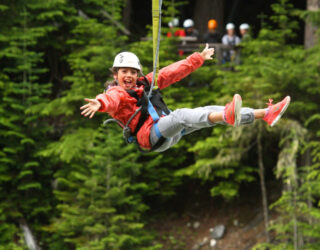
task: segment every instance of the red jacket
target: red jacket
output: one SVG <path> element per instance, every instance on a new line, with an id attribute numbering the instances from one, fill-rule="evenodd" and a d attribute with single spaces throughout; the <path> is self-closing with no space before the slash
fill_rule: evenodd
<path id="1" fill-rule="evenodd" d="M 183 29 L 179 29 L 174 32 L 174 36 L 179 37 L 185 37 L 186 35 L 185 30 Z M 167 34 L 167 37 L 172 37 L 172 33 L 170 30 Z"/>
<path id="2" fill-rule="evenodd" d="M 115 86 L 110 88 L 103 94 L 99 94 L 96 98 L 101 104 L 100 112 L 106 112 L 114 118 L 121 121 L 124 125 L 138 108 L 136 99 L 132 97 L 120 86 Z M 165 88 L 178 81 L 179 81 L 191 73 L 202 65 L 204 61 L 200 53 L 196 52 L 185 59 L 174 63 L 160 70 L 158 76 L 157 84 L 160 89 Z M 137 140 L 141 147 L 149 149 L 151 148 L 150 140 L 149 139 L 150 133 L 153 123 L 151 116 L 149 117 L 141 128 L 137 134 Z M 133 132 L 139 120 L 141 114 L 139 112 L 131 122 L 129 126 Z M 143 91 L 143 86 L 134 88 L 134 89 L 141 98 Z M 151 84 L 153 72 L 145 76 Z M 137 80 L 142 82 L 143 78 L 142 77 Z"/>

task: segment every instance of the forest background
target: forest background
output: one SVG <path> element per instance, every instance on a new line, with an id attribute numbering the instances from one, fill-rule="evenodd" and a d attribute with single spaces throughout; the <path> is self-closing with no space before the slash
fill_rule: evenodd
<path id="1" fill-rule="evenodd" d="M 320 188 L 320 101 L 320 43 L 311 37 L 313 44 L 305 46 L 300 42 L 305 21 L 316 30 L 320 23 L 320 14 L 317 8 L 310 11 L 295 8 L 289 0 L 277 0 L 270 4 L 271 11 L 256 30 L 252 39 L 241 44 L 241 64 L 227 66 L 208 62 L 187 78 L 163 91 L 166 102 L 171 109 L 217 104 L 222 105 L 229 101 L 234 93 L 242 94 L 245 106 L 264 107 L 269 98 L 279 100 L 289 94 L 293 100 L 284 118 L 273 129 L 260 122 L 235 129 L 221 126 L 196 132 L 165 153 L 140 154 L 134 145 L 126 145 L 122 137 L 121 129 L 115 126 L 102 127 L 107 114 L 98 114 L 91 120 L 81 117 L 79 109 L 85 97 L 93 97 L 104 90 L 104 82 L 108 79 L 114 56 L 120 51 L 129 50 L 137 54 L 146 73 L 152 70 L 152 42 L 139 40 L 123 33 L 124 11 L 127 1 L 103 0 L 83 0 L 17 1 L 1 0 L 0 5 L 0 96 L 0 249 L 28 249 L 24 237 L 30 230 L 38 249 L 163 249 L 164 245 L 150 225 L 171 214 L 177 217 L 190 205 L 195 213 L 201 213 L 202 207 L 192 205 L 200 196 L 219 205 L 245 199 L 253 190 L 260 189 L 257 193 L 267 229 L 264 243 L 255 246 L 256 249 L 320 249 L 320 210 L 319 206 Z M 164 34 L 160 48 L 160 68 L 182 58 L 177 54 L 177 39 L 166 39 Z M 188 1 L 163 1 L 163 35 L 166 31 L 166 24 L 173 16 L 178 15 L 179 5 L 188 6 Z M 148 26 L 139 28 L 146 30 L 145 35 L 151 35 L 151 19 Z M 277 218 L 271 221 L 269 215 L 271 210 L 277 211 Z M 270 205 L 268 193 L 270 189 L 276 198 Z M 172 249 L 186 249 L 191 246 L 180 245 L 176 248 L 172 240 Z M 151 13 L 151 9 L 141 8 L 146 11 Z"/>

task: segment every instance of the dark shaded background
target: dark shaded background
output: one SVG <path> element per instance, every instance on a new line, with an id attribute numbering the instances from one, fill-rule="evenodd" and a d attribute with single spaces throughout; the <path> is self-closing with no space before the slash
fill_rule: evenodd
<path id="1" fill-rule="evenodd" d="M 224 3 L 224 24 L 219 24 L 220 32 L 224 32 L 225 23 L 232 22 L 238 27 L 240 24 L 245 22 L 250 24 L 253 35 L 257 35 L 263 21 L 261 17 L 259 17 L 262 13 L 267 16 L 272 15 L 271 4 L 278 2 L 275 0 L 226 0 Z M 147 24 L 151 24 L 151 11 L 145 11 L 151 9 L 152 0 L 131 0 L 131 8 L 130 21 L 128 27 L 132 33 L 132 38 L 136 40 L 146 35 L 147 31 L 145 27 Z M 187 4 L 178 8 L 180 12 L 180 27 L 182 24 L 183 20 L 189 18 L 201 20 L 201 17 L 195 17 L 196 0 L 189 0 Z M 306 9 L 306 0 L 293 0 L 289 1 L 294 5 L 295 8 L 302 9 Z M 304 23 L 300 21 L 300 29 L 298 33 L 298 36 L 295 41 L 297 43 L 303 44 Z M 163 27 L 167 27 L 167 23 L 163 23 Z M 206 19 L 202 21 L 206 24 L 208 20 Z M 194 25 L 199 29 L 199 23 Z M 264 21 L 267 21 L 266 16 Z M 213 15 L 212 18 L 216 18 Z"/>

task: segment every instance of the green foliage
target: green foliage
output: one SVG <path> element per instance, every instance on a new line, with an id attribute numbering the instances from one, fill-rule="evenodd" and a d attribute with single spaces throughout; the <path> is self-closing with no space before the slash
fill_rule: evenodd
<path id="1" fill-rule="evenodd" d="M 57 233 L 63 237 L 65 242 L 74 244 L 77 249 L 142 249 L 158 249 L 159 246 L 148 247 L 153 236 L 142 230 L 144 225 L 141 217 L 148 207 L 142 201 L 142 195 L 148 187 L 146 183 L 137 180 L 142 168 L 142 164 L 136 163 L 138 156 L 133 150 L 133 146 L 125 147 L 120 134 L 116 131 L 109 129 L 106 135 L 106 129 L 101 127 L 98 131 L 92 131 L 93 137 L 87 139 L 87 147 L 83 147 L 80 153 L 74 154 L 68 167 L 58 171 L 55 175 L 57 185 L 55 193 L 60 203 L 57 207 L 62 216 L 53 220 L 52 224 L 45 229 Z M 63 154 L 56 152 L 62 161 L 69 163 L 69 159 L 65 159 Z"/>
<path id="2" fill-rule="evenodd" d="M 296 11 L 292 10 L 285 0 L 273 5 L 276 15 L 277 16 L 270 18 L 279 25 L 277 40 L 270 42 L 274 49 L 268 53 L 266 62 L 260 62 L 265 65 L 263 74 L 267 80 L 265 85 L 269 91 L 276 93 L 280 90 L 291 95 L 293 102 L 290 106 L 289 115 L 297 121 L 285 121 L 279 133 L 280 139 L 279 144 L 280 150 L 275 174 L 277 178 L 281 178 L 284 185 L 282 195 L 271 207 L 279 213 L 279 217 L 270 223 L 270 229 L 276 233 L 274 241 L 269 244 L 258 245 L 255 249 L 319 249 L 319 229 L 316 225 L 319 217 L 320 208 L 317 202 L 319 194 L 318 182 L 315 178 L 318 174 L 319 158 L 317 158 L 318 130 L 315 126 L 318 117 L 319 105 L 317 101 L 320 84 L 317 76 L 319 72 L 318 66 L 319 44 L 308 50 L 298 46 L 287 44 L 288 39 L 294 35 L 295 22 L 290 19 L 291 14 L 295 15 Z M 272 37 L 274 30 L 265 29 L 263 33 L 263 38 Z M 307 127 L 303 128 L 304 123 Z"/>
<path id="3" fill-rule="evenodd" d="M 195 178 L 210 185 L 211 196 L 221 196 L 229 201 L 238 195 L 242 183 L 257 181 L 257 137 L 262 138 L 263 161 L 267 170 L 275 170 L 274 175 L 283 182 L 282 196 L 270 207 L 278 212 L 278 219 L 270 222 L 270 230 L 274 231 L 275 237 L 272 242 L 259 245 L 255 249 L 318 249 L 320 244 L 319 210 L 320 156 L 319 104 L 320 84 L 319 79 L 320 43 L 308 50 L 292 43 L 298 26 L 297 16 L 310 18 L 318 25 L 319 13 L 299 12 L 286 0 L 280 0 L 272 6 L 274 14 L 255 39 L 250 39 L 242 44 L 240 65 L 215 65 L 215 61 L 209 62 L 182 81 L 163 90 L 165 101 L 171 109 L 212 105 L 224 105 L 231 100 L 234 93 L 241 93 L 245 107 L 264 108 L 268 99 L 273 97 L 277 101 L 289 94 L 293 101 L 285 116 L 291 119 L 283 119 L 271 130 L 263 121 L 235 129 L 218 125 L 189 135 L 173 148 L 163 153 L 140 154 L 133 145 L 125 145 L 121 135 L 121 129 L 111 125 L 105 128 L 101 124 L 106 115 L 98 114 L 91 120 L 81 117 L 79 110 L 84 97 L 93 97 L 102 91 L 115 55 L 120 51 L 129 50 L 137 54 L 142 62 L 145 75 L 152 70 L 152 41 L 128 42 L 128 38 L 122 34 L 114 23 L 121 22 L 121 14 L 125 1 L 103 0 L 77 1 L 55 0 L 45 2 L 35 0 L 30 1 L 3 1 L 0 6 L 0 66 L 0 102 L 0 249 L 26 249 L 20 224 L 24 221 L 29 225 L 40 247 L 47 249 L 161 249 L 161 245 L 154 240 L 154 233 L 146 229 L 156 209 L 175 197 L 177 188 L 185 187 L 188 180 Z M 164 28 L 160 51 L 160 68 L 180 59 L 176 46 L 176 38 L 166 39 Z M 164 26 L 177 12 L 177 8 L 186 2 L 180 1 L 164 1 Z M 168 235 L 171 247 L 184 247 L 182 243 Z"/>
<path id="4" fill-rule="evenodd" d="M 178 18 L 179 14 L 179 12 L 178 8 L 187 4 L 189 2 L 185 1 L 180 1 L 182 0 L 176 1 L 169 0 L 165 0 L 163 1 L 162 12 L 162 21 L 163 25 L 162 26 L 162 30 L 163 34 L 167 34 L 165 33 L 170 30 L 170 29 L 167 24 L 175 18 Z M 179 20 L 179 27 L 182 27 L 182 20 Z"/>
<path id="5" fill-rule="evenodd" d="M 133 249 L 139 246 L 146 249 L 158 249 L 157 244 L 149 248 L 152 235 L 143 230 L 144 223 L 140 219 L 147 207 L 142 201 L 141 195 L 148 187 L 144 182 L 135 180 L 140 173 L 141 164 L 133 164 L 140 155 L 133 153 L 133 147 L 127 147 L 120 142 L 119 136 L 105 136 L 105 131 L 90 128 L 98 128 L 102 116 L 93 123 L 80 118 L 78 108 L 84 96 L 93 96 L 103 90 L 103 85 L 114 57 L 121 47 L 126 38 L 118 33 L 112 22 L 121 18 L 120 12 L 124 1 L 85 1 L 76 3 L 56 0 L 45 3 L 38 1 L 16 3 L 16 12 L 12 12 L 3 4 L 1 8 L 2 16 L 1 43 L 5 45 L 0 50 L 0 63 L 5 66 L 0 75 L 1 96 L 3 101 L 0 108 L 1 116 L 1 165 L 0 170 L 1 224 L 0 245 L 14 249 L 24 245 L 19 228 L 19 219 L 25 219 L 30 225 L 41 245 L 47 249 L 64 249 L 74 246 L 80 249 L 88 248 L 97 249 Z M 114 20 L 108 20 L 103 13 L 108 12 Z M 111 139 L 114 143 L 105 148 L 107 141 Z M 119 162 L 117 152 L 123 152 Z M 106 184 L 106 174 L 110 174 L 109 178 Z M 119 149 L 113 152 L 115 144 Z M 9 242 L 21 238 L 13 244 Z M 91 218 L 87 218 L 89 214 L 94 214 Z M 51 185 L 55 188 L 54 195 Z M 120 165 L 110 165 L 115 162 Z M 12 13 L 16 16 L 9 18 Z M 45 83 L 49 80 L 52 84 Z"/>
<path id="6" fill-rule="evenodd" d="M 45 164 L 44 160 L 36 156 L 36 152 L 44 147 L 48 141 L 47 133 L 49 129 L 47 122 L 36 114 L 25 112 L 35 106 L 45 104 L 51 91 L 51 84 L 42 77 L 49 71 L 43 64 L 44 58 L 44 52 L 37 45 L 42 39 L 55 29 L 52 25 L 45 24 L 48 20 L 50 11 L 46 6 L 40 7 L 36 1 L 27 3 L 22 1 L 17 1 L 14 12 L 9 9 L 10 4 L 7 0 L 1 7 L 1 39 L 0 62 L 1 66 L 0 81 L 1 104 L 0 109 L 0 129 L 1 133 L 0 142 L 1 151 L 0 158 L 0 208 L 1 214 L 0 243 L 1 247 L 16 249 L 22 249 L 24 245 L 22 240 L 19 225 L 22 219 L 34 225 L 48 221 L 48 216 L 52 211 L 52 194 L 50 184 L 50 178 L 52 174 L 51 164 Z M 36 22 L 36 14 L 40 10 L 43 15 L 40 22 Z M 52 6 L 58 4 L 57 0 L 52 2 Z"/>

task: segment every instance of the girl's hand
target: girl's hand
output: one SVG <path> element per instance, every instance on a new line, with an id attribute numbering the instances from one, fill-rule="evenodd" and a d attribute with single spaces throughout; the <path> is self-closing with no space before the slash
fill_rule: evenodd
<path id="1" fill-rule="evenodd" d="M 204 60 L 211 60 L 213 55 L 214 55 L 214 48 L 209 48 L 209 46 L 207 42 L 205 49 L 204 47 L 204 49 L 200 54 Z"/>
<path id="2" fill-rule="evenodd" d="M 85 105 L 80 108 L 82 110 L 81 114 L 87 117 L 88 115 L 90 119 L 94 116 L 94 115 L 100 108 L 101 107 L 101 103 L 98 100 L 94 99 L 89 99 L 85 98 L 84 100 L 88 102 L 89 103 Z"/>

